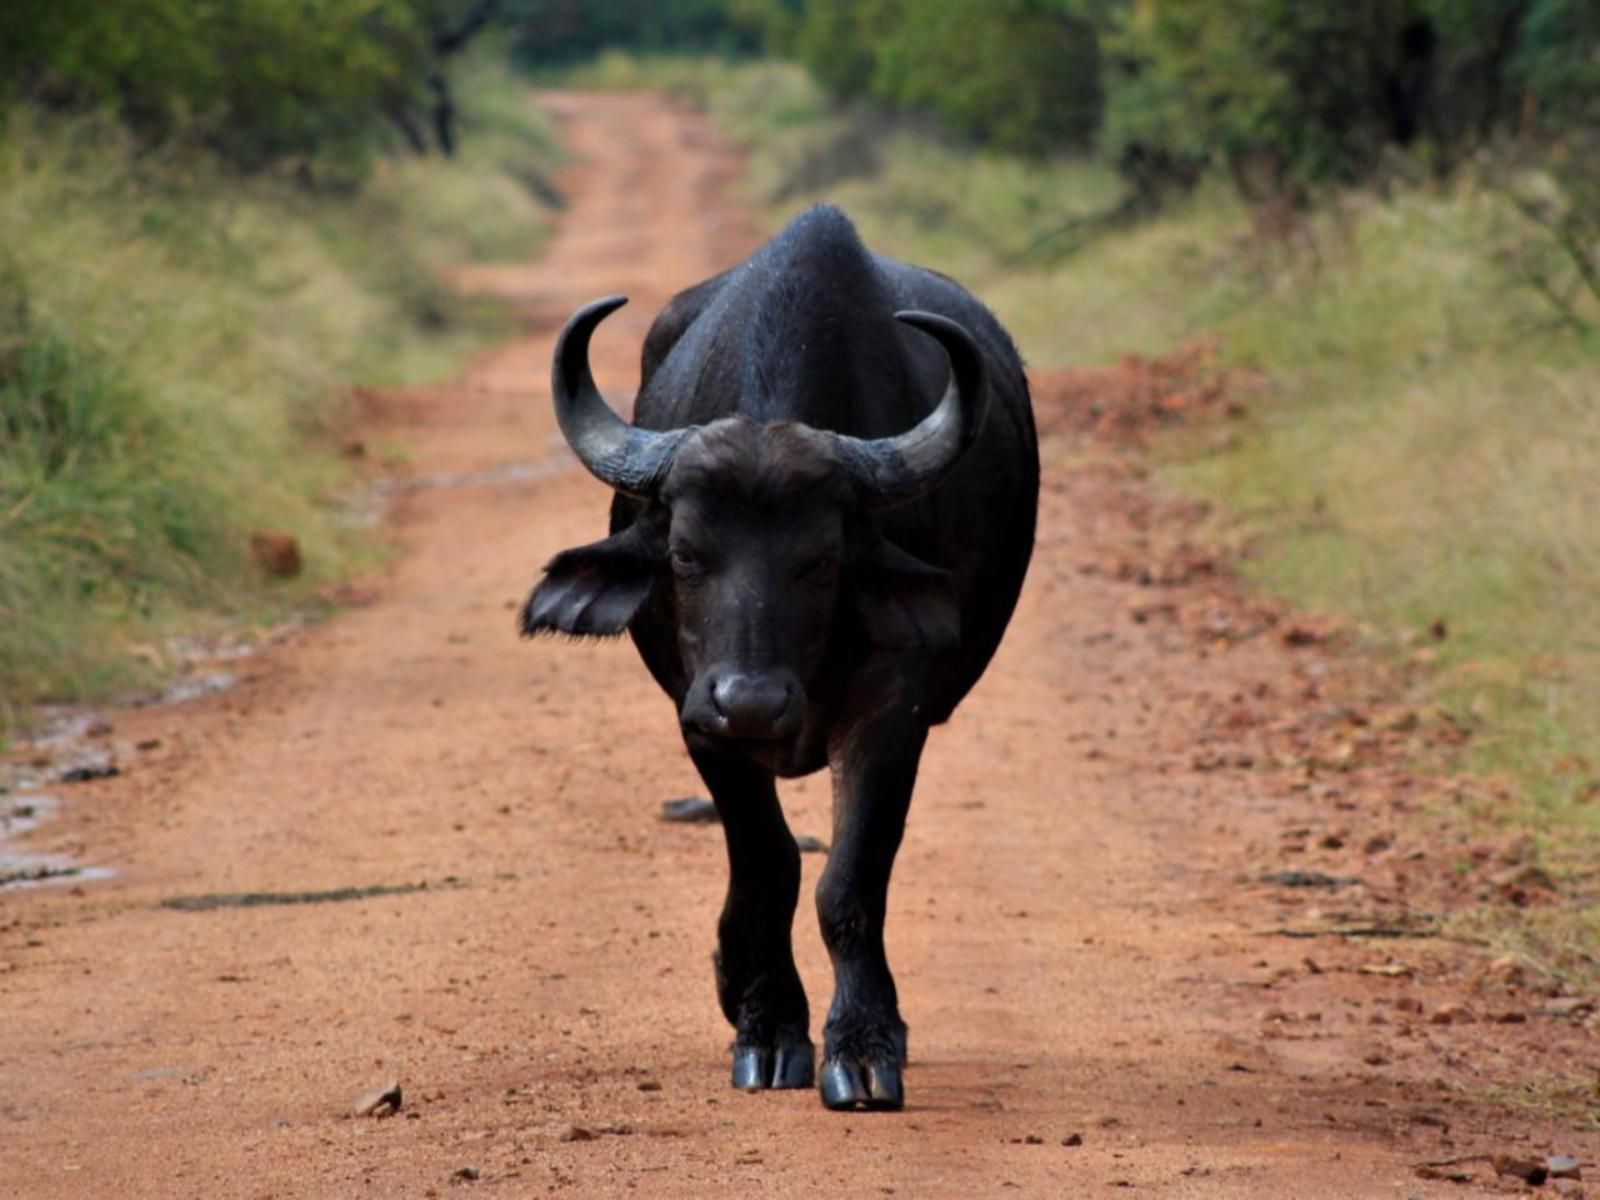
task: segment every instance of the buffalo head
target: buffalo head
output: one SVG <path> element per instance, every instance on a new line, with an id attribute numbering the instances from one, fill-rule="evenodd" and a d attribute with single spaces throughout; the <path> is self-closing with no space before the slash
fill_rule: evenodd
<path id="1" fill-rule="evenodd" d="M 897 436 L 863 440 L 793 422 L 758 423 L 739 415 L 669 432 L 639 429 L 618 418 L 599 394 L 588 366 L 588 343 L 598 322 L 626 301 L 613 296 L 582 308 L 567 324 L 555 348 L 552 385 L 559 426 L 580 461 L 596 477 L 644 506 L 634 522 L 610 538 L 556 555 L 521 612 L 524 634 L 618 635 L 644 610 L 669 613 L 682 666 L 679 717 L 689 738 L 775 744 L 793 738 L 807 722 L 808 690 L 844 622 L 853 622 L 872 644 L 889 650 L 944 649 L 959 640 L 959 607 L 949 574 L 891 545 L 878 533 L 869 512 L 927 495 L 945 479 L 978 434 L 988 394 L 983 358 L 967 331 L 946 318 L 923 312 L 897 312 L 898 320 L 935 338 L 951 361 L 950 381 L 938 406 L 915 427 Z"/>

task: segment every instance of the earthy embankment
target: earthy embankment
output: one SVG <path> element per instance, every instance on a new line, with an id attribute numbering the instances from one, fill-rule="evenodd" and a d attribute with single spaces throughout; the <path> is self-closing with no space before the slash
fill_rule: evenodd
<path id="1" fill-rule="evenodd" d="M 989 676 L 929 748 L 892 899 L 890 945 L 913 1038 L 905 1113 L 834 1116 L 812 1094 L 731 1092 L 708 958 L 725 875 L 717 830 L 658 822 L 660 801 L 699 790 L 670 714 L 628 644 L 517 643 L 513 612 L 551 552 L 601 534 L 607 498 L 560 447 L 544 386 L 553 332 L 577 303 L 613 291 L 634 297 L 594 346 L 602 386 L 624 398 L 650 316 L 672 291 L 739 258 L 752 240 L 720 190 L 737 165 L 697 118 L 648 96 L 549 96 L 576 154 L 562 231 L 540 262 L 471 277 L 525 309 L 528 333 L 447 387 L 382 399 L 371 420 L 415 449 L 411 488 L 396 491 L 392 519 L 405 554 L 350 612 L 241 663 L 234 691 L 182 706 L 110 714 L 119 777 L 58 788 L 67 807 L 31 841 L 116 870 L 112 879 L 0 895 L 0 1194 L 23 1197 L 525 1196 L 1078 1196 L 1125 1188 L 1154 1195 L 1241 1198 L 1467 1196 L 1525 1187 L 1488 1156 L 1600 1158 L 1591 1094 L 1562 1092 L 1562 1080 L 1592 1078 L 1596 1044 L 1577 1006 L 1532 991 L 1430 932 L 1405 899 L 1448 859 L 1396 833 L 1395 815 L 1435 787 L 1384 757 L 1410 724 L 1322 709 L 1331 664 L 1322 647 L 1240 602 L 1179 545 L 1171 514 L 1076 433 L 1052 433 L 1037 558 L 1015 625 Z M 182 897 L 409 887 L 341 902 L 171 907 Z M 795 938 L 815 1012 L 825 1007 L 829 973 L 808 905 Z M 811 779 L 785 793 L 796 832 L 827 836 L 825 782 Z M 393 1078 L 404 1092 L 397 1116 L 350 1117 L 356 1094 Z"/>

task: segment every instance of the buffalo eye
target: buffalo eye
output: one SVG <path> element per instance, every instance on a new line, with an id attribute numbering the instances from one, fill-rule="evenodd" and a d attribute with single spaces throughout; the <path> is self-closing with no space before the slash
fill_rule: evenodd
<path id="1" fill-rule="evenodd" d="M 673 547 L 670 552 L 671 565 L 675 573 L 680 576 L 691 576 L 700 574 L 704 570 L 702 560 L 692 547 L 680 544 Z"/>

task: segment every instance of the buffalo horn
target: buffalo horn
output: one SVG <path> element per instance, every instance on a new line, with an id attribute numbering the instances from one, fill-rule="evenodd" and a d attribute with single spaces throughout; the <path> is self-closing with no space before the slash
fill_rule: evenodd
<path id="1" fill-rule="evenodd" d="M 981 352 L 966 329 L 951 319 L 923 311 L 907 310 L 895 313 L 896 319 L 931 336 L 941 345 L 950 363 L 949 383 L 938 406 L 914 428 L 896 436 L 867 440 L 835 434 L 840 454 L 871 507 L 883 507 L 912 500 L 935 489 L 976 440 L 986 414 L 988 399 L 987 372 Z"/>
<path id="2" fill-rule="evenodd" d="M 586 304 L 569 319 L 555 345 L 552 373 L 552 391 L 557 419 L 562 433 L 581 463 L 597 478 L 619 492 L 640 499 L 653 498 L 686 431 L 657 432 L 640 429 L 622 420 L 611 410 L 595 385 L 587 358 L 592 332 L 604 318 L 628 302 L 625 296 L 610 296 Z"/>

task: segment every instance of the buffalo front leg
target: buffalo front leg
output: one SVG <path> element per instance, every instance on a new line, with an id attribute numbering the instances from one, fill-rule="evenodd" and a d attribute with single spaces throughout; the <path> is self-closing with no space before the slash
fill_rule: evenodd
<path id="1" fill-rule="evenodd" d="M 733 1048 L 732 1084 L 741 1089 L 810 1087 L 814 1079 L 814 1047 L 809 1038 L 809 1006 L 793 960 L 791 934 L 800 881 L 799 850 L 783 816 L 771 773 L 741 758 L 694 750 L 691 755 L 712 796 L 726 839 L 730 868 L 727 894 L 719 923 L 715 970 L 719 1003 L 736 1032 Z"/>
<path id="2" fill-rule="evenodd" d="M 834 791 L 834 841 L 816 893 L 820 927 L 834 967 L 836 990 L 824 1031 L 824 1059 L 819 1082 L 823 1103 L 831 1109 L 900 1109 L 903 1105 L 902 1073 L 906 1056 L 906 1027 L 899 1014 L 896 987 L 886 959 L 883 935 L 890 875 L 900 843 L 927 729 L 919 723 L 906 721 L 844 737 L 831 751 Z"/>

